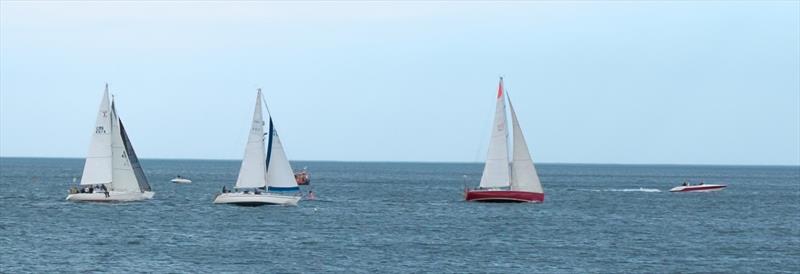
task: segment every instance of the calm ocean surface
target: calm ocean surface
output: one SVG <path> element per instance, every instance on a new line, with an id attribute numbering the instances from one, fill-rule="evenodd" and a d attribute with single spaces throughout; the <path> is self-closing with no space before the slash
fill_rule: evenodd
<path id="1" fill-rule="evenodd" d="M 652 166 L 538 164 L 547 199 L 544 204 L 485 204 L 462 202 L 463 174 L 472 186 L 477 185 L 483 165 L 479 164 L 304 162 L 293 162 L 294 168 L 308 167 L 312 174 L 312 185 L 319 201 L 302 201 L 298 207 L 240 207 L 210 204 L 223 185 L 233 186 L 238 170 L 239 161 L 183 160 L 142 160 L 143 167 L 156 194 L 152 201 L 122 204 L 75 204 L 64 200 L 73 177 L 81 175 L 83 159 L 0 158 L 0 273 L 37 272 L 195 272 L 433 272 L 566 273 L 606 272 L 703 272 L 800 273 L 800 167 Z M 727 190 L 713 193 L 670 193 L 666 191 L 686 178 L 704 179 L 706 183 L 727 183 Z M 188 185 L 175 185 L 168 181 L 178 173 L 195 181 Z"/>

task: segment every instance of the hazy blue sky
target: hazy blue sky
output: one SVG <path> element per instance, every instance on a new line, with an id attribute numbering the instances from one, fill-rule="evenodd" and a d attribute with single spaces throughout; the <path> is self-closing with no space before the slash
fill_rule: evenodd
<path id="1" fill-rule="evenodd" d="M 604 2 L 315 2 L 116 2 L 1 2 L 0 7 L 0 156 L 85 157 L 104 83 L 109 83 L 138 155 L 142 158 L 242 158 L 257 87 L 263 88 L 290 160 L 394 161 L 481 161 L 485 157 L 498 76 L 503 74 L 536 162 L 735 164 L 800 164 L 800 5 L 798 1 Z"/>

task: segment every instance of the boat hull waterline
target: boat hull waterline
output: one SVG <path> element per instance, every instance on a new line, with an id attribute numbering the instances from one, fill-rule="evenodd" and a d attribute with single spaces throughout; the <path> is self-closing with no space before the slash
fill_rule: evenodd
<path id="1" fill-rule="evenodd" d="M 542 203 L 544 200 L 544 193 L 539 193 L 522 191 L 500 190 L 468 190 L 465 194 L 466 201 L 481 202 L 515 202 Z"/>
<path id="2" fill-rule="evenodd" d="M 67 201 L 84 202 L 121 202 L 138 201 L 152 199 L 155 193 L 151 191 L 139 192 L 126 192 L 110 191 L 108 197 L 106 197 L 106 194 L 102 192 L 88 193 L 79 193 L 69 194 L 66 198 Z"/>
<path id="3" fill-rule="evenodd" d="M 258 194 L 250 193 L 221 193 L 214 199 L 214 204 L 230 204 L 244 206 L 276 205 L 296 206 L 301 198 L 300 196 L 293 196 L 268 193 L 262 193 Z"/>
<path id="4" fill-rule="evenodd" d="M 702 185 L 682 186 L 675 187 L 671 189 L 670 188 L 670 192 L 705 192 L 718 191 L 723 189 L 727 186 L 725 185 L 717 185 L 710 184 L 706 185 Z"/>

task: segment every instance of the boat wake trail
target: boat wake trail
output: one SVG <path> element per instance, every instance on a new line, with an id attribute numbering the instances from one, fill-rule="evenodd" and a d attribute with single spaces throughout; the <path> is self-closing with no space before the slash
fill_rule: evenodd
<path id="1" fill-rule="evenodd" d="M 616 189 L 578 189 L 581 190 L 585 191 L 602 192 L 662 192 L 661 190 L 652 188 L 643 188 L 639 187 L 641 188 L 636 188 Z"/>

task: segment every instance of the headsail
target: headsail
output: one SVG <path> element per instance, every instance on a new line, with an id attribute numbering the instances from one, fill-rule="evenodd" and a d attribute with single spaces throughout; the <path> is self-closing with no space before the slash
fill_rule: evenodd
<path id="1" fill-rule="evenodd" d="M 480 188 L 490 188 L 505 187 L 509 186 L 509 181 L 510 177 L 509 172 L 508 141 L 508 133 L 506 115 L 504 91 L 502 78 L 501 77 L 498 90 L 495 117 L 493 124 L 491 139 L 488 150 L 487 157 L 480 184 Z"/>
<path id="2" fill-rule="evenodd" d="M 509 96 L 509 104 L 512 116 L 513 134 L 513 149 L 511 178 L 511 190 L 518 191 L 525 191 L 529 192 L 544 193 L 536 170 L 529 152 L 528 147 L 517 119 L 515 111 Z"/>
<path id="3" fill-rule="evenodd" d="M 299 188 L 294 177 L 294 174 L 280 140 L 271 118 L 270 119 L 270 129 L 269 133 L 270 137 L 270 144 L 269 154 L 267 157 L 267 183 L 269 191 L 298 191 Z"/>
<path id="4" fill-rule="evenodd" d="M 266 169 L 264 145 L 264 122 L 261 108 L 262 94 L 260 88 L 257 95 L 252 122 L 243 160 L 240 169 L 236 184 L 236 188 L 262 188 L 266 186 Z"/>
<path id="5" fill-rule="evenodd" d="M 94 130 L 87 155 L 81 179 L 81 185 L 104 184 L 112 181 L 112 164 L 111 135 L 111 115 L 109 107 L 108 88 L 107 84 L 99 107 Z"/>
<path id="6" fill-rule="evenodd" d="M 133 169 L 125 143 L 123 140 L 121 122 L 115 108 L 114 102 L 112 100 L 111 107 L 111 116 L 112 122 L 111 131 L 112 139 L 111 137 L 112 163 L 113 166 L 112 171 L 113 180 L 109 189 L 115 191 L 138 192 L 142 192 Z"/>
<path id="7" fill-rule="evenodd" d="M 142 168 L 134 149 L 125 129 L 125 128 L 120 118 L 120 126 L 121 136 L 131 165 L 139 187 L 140 191 L 151 191 L 151 188 Z"/>

